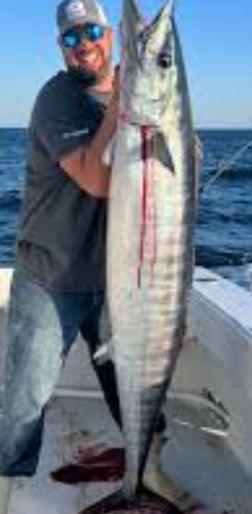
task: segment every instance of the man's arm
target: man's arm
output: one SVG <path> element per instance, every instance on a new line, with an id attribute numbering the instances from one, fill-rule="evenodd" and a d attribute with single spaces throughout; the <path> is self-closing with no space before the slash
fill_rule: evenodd
<path id="1" fill-rule="evenodd" d="M 110 167 L 105 165 L 102 159 L 107 146 L 114 134 L 116 129 L 118 106 L 118 92 L 115 91 L 106 110 L 103 120 L 93 139 L 88 146 L 80 147 L 61 159 L 59 163 L 61 167 L 79 186 L 79 187 L 93 196 L 103 198 L 108 195 L 110 172 Z"/>

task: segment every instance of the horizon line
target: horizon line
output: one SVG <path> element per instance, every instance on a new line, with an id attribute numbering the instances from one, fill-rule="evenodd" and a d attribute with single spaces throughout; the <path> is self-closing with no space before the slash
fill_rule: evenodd
<path id="1" fill-rule="evenodd" d="M 234 126 L 221 126 L 217 125 L 219 126 L 197 126 L 196 125 L 195 130 L 201 130 L 199 131 L 208 130 L 244 130 L 248 131 L 251 130 L 252 132 L 252 127 L 250 126 L 240 126 L 242 125 Z M 0 130 L 28 130 L 29 126 L 30 125 L 16 125 L 18 126 L 11 125 L 7 125 L 5 126 L 0 126 Z"/>

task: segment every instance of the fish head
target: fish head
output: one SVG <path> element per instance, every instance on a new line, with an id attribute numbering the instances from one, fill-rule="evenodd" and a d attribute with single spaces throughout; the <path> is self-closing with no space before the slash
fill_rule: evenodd
<path id="1" fill-rule="evenodd" d="M 173 60 L 173 46 L 174 42 L 173 25 L 173 9 L 170 3 L 165 4 L 151 23 L 147 24 L 139 12 L 133 0 L 125 0 L 120 28 L 121 44 L 120 89 L 121 112 L 128 122 L 134 124 L 160 126 L 161 122 L 170 100 L 172 83 L 172 77 L 174 65 Z"/>

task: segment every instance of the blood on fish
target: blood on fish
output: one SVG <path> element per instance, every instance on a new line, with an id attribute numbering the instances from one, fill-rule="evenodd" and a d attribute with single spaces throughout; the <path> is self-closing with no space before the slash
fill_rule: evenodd
<path id="1" fill-rule="evenodd" d="M 141 288 L 141 269 L 144 263 L 145 257 L 145 245 L 147 225 L 150 224 L 152 231 L 152 245 L 151 268 L 151 279 L 153 280 L 154 265 L 156 261 L 156 230 L 155 207 L 155 196 L 153 192 L 153 176 L 152 161 L 154 154 L 154 137 L 153 128 L 148 126 L 140 126 L 141 138 L 141 158 L 143 163 L 142 186 L 141 216 L 140 237 L 139 262 L 137 278 L 138 287 Z"/>

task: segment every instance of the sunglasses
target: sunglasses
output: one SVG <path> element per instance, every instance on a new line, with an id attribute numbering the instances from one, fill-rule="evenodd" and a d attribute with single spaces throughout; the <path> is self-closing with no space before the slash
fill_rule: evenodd
<path id="1" fill-rule="evenodd" d="M 69 49 L 73 49 L 77 48 L 80 44 L 82 40 L 87 40 L 93 42 L 101 39 L 104 35 L 106 28 L 97 24 L 91 23 L 87 23 L 82 26 L 77 26 L 65 32 L 61 37 L 62 42 L 65 47 Z"/>

